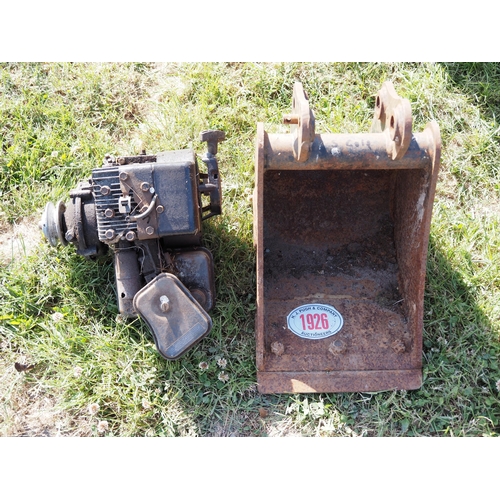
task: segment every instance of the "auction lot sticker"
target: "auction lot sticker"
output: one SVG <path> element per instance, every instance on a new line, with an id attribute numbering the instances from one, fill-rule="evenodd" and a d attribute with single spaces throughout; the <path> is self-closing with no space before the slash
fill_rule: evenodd
<path id="1" fill-rule="evenodd" d="M 321 304 L 307 304 L 298 307 L 291 311 L 287 317 L 287 326 L 293 333 L 302 338 L 309 339 L 321 339 L 326 338 L 335 334 L 343 327 L 343 319 L 340 313 L 332 306 Z"/>

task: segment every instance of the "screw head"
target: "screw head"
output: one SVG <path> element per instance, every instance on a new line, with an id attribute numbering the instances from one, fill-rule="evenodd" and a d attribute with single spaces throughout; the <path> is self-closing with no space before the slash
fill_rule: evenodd
<path id="1" fill-rule="evenodd" d="M 149 183 L 145 182 L 142 182 L 140 186 L 142 190 L 143 191 L 145 192 L 149 190 L 150 186 L 149 187 Z"/>
<path id="2" fill-rule="evenodd" d="M 109 208 L 107 208 L 104 213 L 104 214 L 106 218 L 110 218 L 114 217 L 115 214 L 113 209 Z"/>
<path id="3" fill-rule="evenodd" d="M 111 190 L 109 186 L 102 186 L 100 192 L 101 194 L 105 196 L 110 194 Z"/>
<path id="4" fill-rule="evenodd" d="M 328 349 L 330 353 L 335 355 L 344 353 L 347 351 L 347 347 L 345 343 L 342 340 L 339 339 L 335 340 L 329 345 L 329 349 Z"/>
<path id="5" fill-rule="evenodd" d="M 395 353 L 400 354 L 404 353 L 406 351 L 406 347 L 404 343 L 401 339 L 396 339 L 392 342 L 391 347 Z"/>
<path id="6" fill-rule="evenodd" d="M 284 351 L 285 351 L 284 346 L 281 342 L 276 341 L 271 344 L 271 350 L 274 355 L 279 356 L 283 355 Z"/>
<path id="7" fill-rule="evenodd" d="M 125 236 L 126 240 L 129 241 L 134 241 L 136 239 L 136 235 L 134 231 L 128 231 Z"/>
<path id="8" fill-rule="evenodd" d="M 207 297 L 206 293 L 202 290 L 197 288 L 193 289 L 190 289 L 190 291 L 195 300 L 203 307 L 206 305 L 207 301 Z"/>
<path id="9" fill-rule="evenodd" d="M 160 308 L 162 311 L 163 312 L 167 312 L 170 308 L 170 302 L 169 298 L 165 295 L 162 295 L 160 298 Z"/>
<path id="10" fill-rule="evenodd" d="M 148 226 L 147 228 L 146 226 L 146 233 L 149 235 L 153 235 L 154 233 L 154 228 L 152 226 Z"/>
<path id="11" fill-rule="evenodd" d="M 158 205 L 156 208 L 156 212 L 159 214 L 163 213 L 164 209 L 165 208 L 161 205 Z"/>
<path id="12" fill-rule="evenodd" d="M 121 172 L 119 175 L 120 180 L 127 180 L 128 178 L 128 174 L 125 172 Z"/>
<path id="13" fill-rule="evenodd" d="M 105 233 L 106 240 L 107 239 L 112 239 L 115 235 L 115 231 L 112 229 L 108 229 Z"/>

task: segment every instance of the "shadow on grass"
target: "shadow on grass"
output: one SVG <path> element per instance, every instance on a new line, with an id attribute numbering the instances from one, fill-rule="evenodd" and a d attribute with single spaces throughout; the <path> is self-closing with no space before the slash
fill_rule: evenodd
<path id="1" fill-rule="evenodd" d="M 128 328 L 131 342 L 148 351 L 146 360 L 157 369 L 156 380 L 151 380 L 151 387 L 169 385 L 185 419 L 190 419 L 199 436 L 323 435 L 410 436 L 462 436 L 495 435 L 500 431 L 500 403 L 495 382 L 500 379 L 498 335 L 477 303 L 478 290 L 465 283 L 461 273 L 450 264 L 451 258 L 431 234 L 429 248 L 425 301 L 423 361 L 424 383 L 421 389 L 414 391 L 391 391 L 375 394 L 356 393 L 300 395 L 261 395 L 256 390 L 254 314 L 255 310 L 255 273 L 254 250 L 251 244 L 241 240 L 225 223 L 209 226 L 205 234 L 205 244 L 214 254 L 217 295 L 216 307 L 211 311 L 213 326 L 211 333 L 177 362 L 164 361 L 156 352 L 148 329 L 138 320 Z M 110 294 L 114 277 L 110 263 L 90 263 L 91 272 L 82 273 L 85 261 L 74 265 L 71 287 L 88 287 L 94 279 L 92 302 L 97 300 L 110 328 L 114 319 L 115 297 Z M 163 424 L 159 416 L 152 418 L 152 424 L 161 435 Z M 202 362 L 209 364 L 206 370 L 199 369 Z"/>
<path id="2" fill-rule="evenodd" d="M 477 304 L 475 291 L 463 281 L 461 274 L 449 264 L 449 258 L 432 236 L 429 247 L 425 301 L 423 364 L 424 383 L 417 391 L 390 391 L 373 394 L 358 393 L 299 395 L 288 397 L 288 410 L 300 433 L 306 430 L 315 435 L 406 436 L 468 436 L 497 435 L 500 430 L 500 402 L 495 382 L 500 379 L 498 333 L 494 332 L 488 319 Z M 275 400 L 269 399 L 271 406 Z"/>
<path id="3" fill-rule="evenodd" d="M 255 435 L 255 417 L 259 415 L 259 397 L 256 392 L 254 320 L 255 308 L 255 266 L 253 245 L 237 236 L 237 231 L 226 218 L 204 224 L 203 244 L 213 253 L 216 285 L 216 305 L 209 313 L 213 322 L 211 332 L 176 361 L 167 361 L 156 351 L 152 335 L 145 323 L 138 319 L 116 326 L 115 318 L 117 313 L 112 256 L 93 262 L 76 257 L 70 260 L 69 285 L 72 289 L 81 291 L 81 302 L 96 309 L 102 320 L 102 325 L 114 338 L 111 342 L 115 351 L 122 345 L 124 357 L 142 359 L 143 366 L 134 361 L 132 366 L 134 373 L 126 377 L 130 384 L 141 377 L 141 372 L 155 373 L 142 388 L 147 391 L 159 390 L 168 394 L 160 404 L 164 409 L 148 418 L 150 427 L 154 427 L 156 435 L 185 435 L 187 428 L 201 436 Z M 98 344 L 80 348 L 80 355 L 98 359 L 98 353 L 88 353 L 89 348 L 96 349 Z M 97 378 L 113 378 L 113 367 L 103 367 Z M 121 381 L 115 387 L 115 394 L 130 393 Z M 110 420 L 127 418 L 122 410 L 109 415 Z M 117 405 L 116 396 L 110 393 L 108 397 L 110 404 Z M 173 427 L 165 432 L 165 421 L 169 421 Z M 138 422 L 137 435 L 141 435 L 142 430 Z M 207 368 L 200 368 L 200 364 L 206 364 Z M 134 402 L 140 407 L 140 399 Z"/>
<path id="4" fill-rule="evenodd" d="M 485 433 L 498 433 L 500 421 L 500 402 L 496 385 L 500 377 L 498 362 L 500 351 L 497 332 L 493 328 L 488 318 L 478 304 L 479 290 L 466 283 L 461 272 L 450 264 L 452 256 L 431 235 L 427 269 L 427 283 L 425 299 L 424 336 L 424 388 L 419 392 L 438 402 L 441 408 L 433 408 L 430 422 L 436 421 L 435 430 L 441 433 L 447 429 L 443 424 L 449 419 L 449 427 L 455 435 L 475 435 Z"/>
<path id="5" fill-rule="evenodd" d="M 209 359 L 214 369 L 209 373 L 193 376 L 192 380 L 178 379 L 178 387 L 189 388 L 189 392 L 184 391 L 184 408 L 187 413 L 195 413 L 201 435 L 229 436 L 308 435 L 337 436 L 341 435 L 390 436 L 462 436 L 495 435 L 500 431 L 500 404 L 496 382 L 500 377 L 498 362 L 500 352 L 497 337 L 488 319 L 477 303 L 477 291 L 466 284 L 459 271 L 450 265 L 450 258 L 431 235 L 429 247 L 425 301 L 423 361 L 424 382 L 421 389 L 414 391 L 390 391 L 374 394 L 355 393 L 329 394 L 260 395 L 255 389 L 254 297 L 255 279 L 253 248 L 219 226 L 211 230 L 208 237 L 215 256 L 218 279 L 218 303 L 213 313 L 214 329 L 208 338 L 176 368 L 182 372 L 196 370 L 198 361 Z M 216 360 L 221 356 L 229 361 L 230 369 L 226 370 L 232 380 L 226 384 L 216 380 Z M 193 389 L 196 385 L 199 389 L 193 402 Z"/>

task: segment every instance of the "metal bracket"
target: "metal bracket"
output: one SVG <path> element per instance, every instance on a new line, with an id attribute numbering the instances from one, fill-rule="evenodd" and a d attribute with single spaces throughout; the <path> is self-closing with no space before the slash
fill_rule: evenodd
<path id="1" fill-rule="evenodd" d="M 202 220 L 205 220 L 213 216 L 221 214 L 221 207 L 222 199 L 218 166 L 216 155 L 218 147 L 218 143 L 225 140 L 225 132 L 218 130 L 207 130 L 200 133 L 200 142 L 207 142 L 207 152 L 201 158 L 207 169 L 207 174 L 200 173 L 201 182 L 199 186 L 199 192 L 210 197 L 210 204 L 202 207 Z"/>
<path id="2" fill-rule="evenodd" d="M 398 96 L 391 82 L 385 81 L 377 95 L 374 118 L 371 131 L 374 132 L 385 132 L 388 138 L 387 145 L 387 151 L 393 160 L 400 159 L 404 156 L 410 144 L 412 135 L 412 117 L 411 106 L 409 100 Z"/>
<path id="3" fill-rule="evenodd" d="M 315 118 L 313 113 L 309 106 L 308 97 L 303 88 L 302 83 L 296 81 L 293 88 L 292 105 L 292 114 L 284 115 L 283 123 L 291 125 L 291 131 L 293 135 L 293 153 L 296 160 L 300 162 L 305 162 L 308 158 L 311 145 L 314 141 L 315 133 Z"/>

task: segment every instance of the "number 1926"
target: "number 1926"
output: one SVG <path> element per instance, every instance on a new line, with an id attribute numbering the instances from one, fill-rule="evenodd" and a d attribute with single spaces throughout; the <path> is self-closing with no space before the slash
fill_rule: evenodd
<path id="1" fill-rule="evenodd" d="M 310 331 L 315 330 L 319 330 L 323 329 L 325 330 L 329 329 L 328 315 L 325 313 L 320 314 L 318 313 L 312 314 L 310 313 L 305 315 L 303 314 L 299 315 L 302 322 L 302 326 L 303 330 L 308 330 Z"/>

